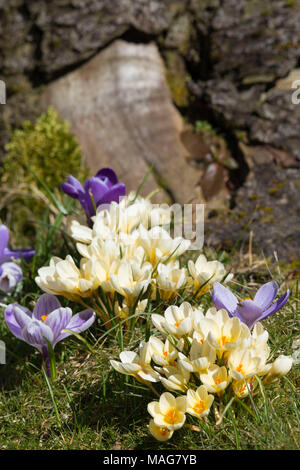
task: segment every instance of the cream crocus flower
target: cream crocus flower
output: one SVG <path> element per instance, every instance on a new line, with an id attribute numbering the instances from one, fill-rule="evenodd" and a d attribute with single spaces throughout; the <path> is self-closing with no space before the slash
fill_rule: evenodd
<path id="1" fill-rule="evenodd" d="M 111 284 L 109 279 L 111 274 L 117 271 L 119 265 L 119 261 L 114 261 L 109 265 L 105 264 L 105 260 L 101 260 L 96 258 L 87 259 L 82 257 L 80 264 L 80 271 L 83 277 L 89 281 L 92 285 L 92 289 L 96 291 L 100 285 L 105 292 L 113 292 L 114 290 Z"/>
<path id="2" fill-rule="evenodd" d="M 187 388 L 190 378 L 190 372 L 182 366 L 181 361 L 177 361 L 175 366 L 168 366 L 160 368 L 156 367 L 155 366 L 155 370 L 159 372 L 161 382 L 167 390 L 173 390 L 185 392 Z M 164 373 L 165 377 L 162 377 Z"/>
<path id="3" fill-rule="evenodd" d="M 155 363 L 156 364 L 163 367 L 171 365 L 173 367 L 178 356 L 178 350 L 172 345 L 168 339 L 166 339 L 165 343 L 155 336 L 151 336 L 149 339 L 149 343 L 151 347 L 152 351 L 152 358 Z M 178 348 L 178 344 L 176 347 Z"/>
<path id="4" fill-rule="evenodd" d="M 250 349 L 238 348 L 230 353 L 228 361 L 228 365 L 230 372 L 231 377 L 236 380 L 247 379 L 252 377 L 256 375 L 263 375 L 269 367 L 266 366 L 265 359 L 264 355 L 258 357 L 255 353 L 255 350 Z"/>
<path id="5" fill-rule="evenodd" d="M 290 356 L 281 355 L 272 363 L 267 375 L 266 376 L 263 381 L 264 385 L 268 385 L 276 382 L 283 376 L 287 374 L 290 370 L 293 364 L 293 358 Z"/>
<path id="6" fill-rule="evenodd" d="M 144 382 L 158 382 L 160 378 L 159 374 L 155 371 L 154 371 L 150 365 L 151 359 L 151 349 L 149 343 L 142 342 L 139 347 L 139 354 L 132 351 L 121 351 L 120 356 L 121 362 L 113 360 L 110 361 L 112 367 L 120 373 L 134 376 L 137 381 Z"/>
<path id="7" fill-rule="evenodd" d="M 197 388 L 196 391 L 189 389 L 187 392 L 187 408 L 186 412 L 198 418 L 202 418 L 208 415 L 212 404 L 214 399 L 214 395 L 208 394 L 206 387 L 202 385 Z"/>
<path id="8" fill-rule="evenodd" d="M 208 392 L 222 394 L 227 386 L 229 385 L 231 379 L 228 375 L 227 370 L 225 366 L 220 367 L 215 364 L 208 368 L 207 372 L 200 374 L 200 380 L 205 386 Z"/>
<path id="9" fill-rule="evenodd" d="M 171 430 L 164 426 L 159 426 L 155 424 L 154 419 L 151 419 L 149 425 L 149 430 L 151 434 L 156 440 L 164 442 L 170 439 L 172 436 L 174 432 L 175 431 Z"/>
<path id="10" fill-rule="evenodd" d="M 165 392 L 160 397 L 159 401 L 154 401 L 149 403 L 147 408 L 149 413 L 152 417 L 156 426 L 174 431 L 180 429 L 184 424 L 186 419 L 185 414 L 187 406 L 187 398 L 184 396 L 180 396 L 175 398 L 171 393 Z"/>
<path id="11" fill-rule="evenodd" d="M 47 293 L 62 295 L 72 300 L 76 299 L 76 296 L 85 297 L 90 296 L 93 289 L 93 282 L 90 280 L 85 278 L 77 267 L 74 261 L 69 254 L 64 261 L 57 257 L 53 257 L 50 261 L 49 267 L 43 267 L 38 270 L 38 275 L 35 279 L 36 282 L 41 289 Z"/>
<path id="12" fill-rule="evenodd" d="M 168 232 L 161 227 L 157 226 L 147 231 L 141 224 L 138 229 L 140 234 L 139 243 L 144 249 L 148 260 L 155 268 L 159 262 L 169 261 L 183 254 L 189 247 L 191 242 L 181 237 L 172 238 Z"/>
<path id="13" fill-rule="evenodd" d="M 110 280 L 111 284 L 115 291 L 116 291 L 125 297 L 127 305 L 132 306 L 137 298 L 143 293 L 145 293 L 151 281 L 152 267 L 150 263 L 145 263 L 141 266 L 133 260 L 126 261 L 121 261 L 116 273 L 110 275 Z"/>
<path id="14" fill-rule="evenodd" d="M 194 281 L 194 292 L 199 296 L 204 294 L 211 288 L 215 281 L 222 281 L 226 283 L 232 279 L 233 274 L 229 274 L 226 276 L 226 271 L 224 265 L 220 262 L 216 260 L 212 261 L 207 261 L 205 255 L 201 254 L 198 258 L 195 263 L 191 260 L 188 261 L 188 268 L 191 275 Z"/>
<path id="15" fill-rule="evenodd" d="M 192 345 L 189 353 L 190 365 L 192 368 L 191 372 L 202 373 L 206 372 L 209 367 L 215 362 L 216 358 L 216 353 L 215 349 L 211 346 L 207 340 L 204 340 L 203 343 L 199 343 L 196 339 L 193 339 Z M 184 367 L 185 361 L 180 357 Z"/>
<path id="16" fill-rule="evenodd" d="M 190 333 L 192 329 L 192 318 L 193 310 L 191 305 L 187 302 L 183 302 L 180 307 L 176 306 L 171 306 L 166 309 L 164 316 L 157 314 L 153 314 L 151 317 L 152 322 L 156 328 L 160 331 L 165 334 L 170 334 L 178 338 L 180 338 Z"/>
<path id="17" fill-rule="evenodd" d="M 94 224 L 93 229 L 94 233 L 100 236 L 104 236 L 105 238 L 120 234 L 129 234 L 141 224 L 147 228 L 149 224 L 149 219 L 152 208 L 151 202 L 139 197 L 134 202 L 125 197 L 120 203 L 112 202 L 107 209 L 97 212 L 96 216 L 93 218 Z"/>
<path id="18" fill-rule="evenodd" d="M 178 295 L 178 291 L 184 287 L 186 283 L 187 277 L 187 271 L 185 268 L 179 269 L 177 265 L 169 264 L 165 265 L 165 264 L 160 263 L 157 267 L 157 271 L 156 286 L 158 289 L 161 300 L 167 300 L 174 299 Z"/>
<path id="19" fill-rule="evenodd" d="M 230 351 L 234 349 L 239 345 L 241 332 L 242 330 L 240 320 L 236 317 L 230 318 L 226 310 L 222 309 L 217 311 L 213 306 L 207 312 L 204 318 L 200 318 L 198 322 L 194 322 L 195 329 L 199 332 L 201 336 L 209 342 L 211 346 L 217 350 L 219 356 L 222 356 L 224 352 Z"/>

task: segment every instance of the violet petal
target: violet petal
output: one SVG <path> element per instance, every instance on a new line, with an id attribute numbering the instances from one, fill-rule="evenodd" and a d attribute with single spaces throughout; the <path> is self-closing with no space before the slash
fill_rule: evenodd
<path id="1" fill-rule="evenodd" d="M 57 342 L 61 340 L 61 330 L 65 329 L 70 321 L 72 316 L 72 310 L 69 308 L 65 308 L 61 307 L 51 312 L 48 316 L 45 321 L 45 325 L 49 326 L 53 333 L 53 348 Z"/>
<path id="2" fill-rule="evenodd" d="M 235 311 L 238 304 L 238 300 L 234 294 L 228 289 L 218 282 L 215 282 L 213 286 L 212 299 L 214 304 L 217 309 L 217 310 L 225 308 L 230 316 L 233 316 Z"/>
<path id="3" fill-rule="evenodd" d="M 9 239 L 9 232 L 6 226 L 4 225 L 0 225 L 0 258 L 1 258 L 8 243 Z"/>
<path id="4" fill-rule="evenodd" d="M 244 322 L 250 329 L 254 324 L 254 323 L 258 321 L 258 317 L 259 319 L 263 310 L 251 300 L 246 300 L 239 304 L 236 309 L 235 314 L 235 315 L 239 317 L 242 322 Z"/>
<path id="5" fill-rule="evenodd" d="M 43 352 L 43 348 L 47 347 L 47 343 L 45 339 L 46 337 L 52 345 L 53 341 L 53 334 L 51 328 L 43 323 L 37 320 L 33 320 L 27 324 L 23 329 L 22 334 L 25 341 L 29 344 L 37 348 L 41 352 Z"/>
<path id="6" fill-rule="evenodd" d="M 289 297 L 290 292 L 289 289 L 283 295 L 266 310 L 264 311 L 257 321 L 259 321 L 266 318 L 271 315 L 275 313 L 284 306 L 287 301 Z"/>
<path id="7" fill-rule="evenodd" d="M 271 303 L 272 303 L 276 296 L 278 291 L 278 286 L 276 282 L 272 281 L 265 284 L 259 288 L 254 298 L 254 300 L 255 304 L 262 308 L 262 310 L 264 310 L 269 307 Z"/>
<path id="8" fill-rule="evenodd" d="M 42 315 L 48 315 L 55 310 L 60 308 L 61 306 L 60 302 L 58 300 L 55 295 L 49 294 L 44 294 L 39 297 L 38 301 L 37 301 L 33 311 L 33 317 L 38 320 L 41 320 Z"/>
<path id="9" fill-rule="evenodd" d="M 18 304 L 11 304 L 6 307 L 4 315 L 5 316 L 5 320 L 10 331 L 18 338 L 23 340 L 22 331 L 24 327 L 31 319 L 31 312 L 24 307 Z M 16 314 L 17 311 L 17 316 Z"/>
<path id="10" fill-rule="evenodd" d="M 103 168 L 97 172 L 96 177 L 103 179 L 106 178 L 110 181 L 111 185 L 114 185 L 118 183 L 118 179 L 115 172 L 110 168 Z"/>

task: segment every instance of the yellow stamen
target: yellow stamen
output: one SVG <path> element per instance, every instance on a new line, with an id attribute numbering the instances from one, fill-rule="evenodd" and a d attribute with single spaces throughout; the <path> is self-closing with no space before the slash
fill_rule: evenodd
<path id="1" fill-rule="evenodd" d="M 193 410 L 194 408 L 195 413 L 200 414 L 202 413 L 204 409 L 203 403 L 204 402 L 200 401 L 194 406 Z"/>
<path id="2" fill-rule="evenodd" d="M 165 415 L 165 419 L 166 423 L 171 424 L 175 424 L 179 422 L 180 421 L 180 417 L 179 412 L 176 408 L 170 408 L 168 412 Z"/>
<path id="3" fill-rule="evenodd" d="M 222 345 L 224 345 L 228 343 L 230 341 L 228 341 L 226 336 L 222 336 Z"/>

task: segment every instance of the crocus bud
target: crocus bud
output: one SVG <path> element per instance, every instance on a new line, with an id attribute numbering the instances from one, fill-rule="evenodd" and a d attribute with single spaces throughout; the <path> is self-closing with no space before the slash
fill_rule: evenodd
<path id="1" fill-rule="evenodd" d="M 267 385 L 271 384 L 275 382 L 280 378 L 285 375 L 289 372 L 293 364 L 293 358 L 290 356 L 280 355 L 274 362 L 272 365 L 270 370 L 264 380 L 264 384 Z"/>

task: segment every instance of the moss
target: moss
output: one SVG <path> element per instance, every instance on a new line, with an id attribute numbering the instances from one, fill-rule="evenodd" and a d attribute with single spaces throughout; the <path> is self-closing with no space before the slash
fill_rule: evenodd
<path id="1" fill-rule="evenodd" d="M 269 213 L 273 212 L 273 208 L 271 207 L 264 207 L 263 210 L 265 213 Z"/>
<path id="2" fill-rule="evenodd" d="M 167 82 L 171 91 L 173 102 L 179 107 L 187 107 L 189 103 L 189 94 L 187 86 L 187 78 L 176 75 L 172 71 L 168 70 L 167 73 Z"/>
<path id="3" fill-rule="evenodd" d="M 288 7 L 295 7 L 296 5 L 296 0 L 288 0 L 285 2 L 285 6 Z"/>
<path id="4" fill-rule="evenodd" d="M 267 216 L 262 216 L 260 220 L 261 223 L 269 224 L 273 224 L 275 221 L 275 217 L 272 215 L 265 215 Z"/>
<path id="5" fill-rule="evenodd" d="M 216 132 L 208 121 L 204 121 L 198 120 L 195 123 L 195 131 L 198 133 L 207 133 L 212 135 L 216 135 Z"/>
<path id="6" fill-rule="evenodd" d="M 16 186 L 23 183 L 30 184 L 37 184 L 34 176 L 26 169 L 27 164 L 51 190 L 56 189 L 69 173 L 77 177 L 85 177 L 87 173 L 83 163 L 83 159 L 78 141 L 69 129 L 69 124 L 61 119 L 56 112 L 54 108 L 51 107 L 37 119 L 35 124 L 28 121 L 24 122 L 21 129 L 18 129 L 13 132 L 10 142 L 5 146 L 6 154 L 3 161 L 3 165 L 1 173 L 1 183 Z"/>
<path id="7" fill-rule="evenodd" d="M 258 200 L 258 195 L 256 194 L 253 194 L 249 195 L 249 200 Z"/>
<path id="8" fill-rule="evenodd" d="M 174 103 L 179 107 L 187 107 L 189 104 L 189 93 L 188 89 L 187 84 L 190 78 L 186 70 L 184 61 L 180 54 L 175 51 L 165 51 L 166 79 L 170 89 Z"/>

